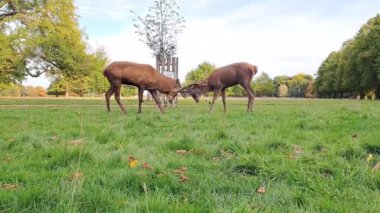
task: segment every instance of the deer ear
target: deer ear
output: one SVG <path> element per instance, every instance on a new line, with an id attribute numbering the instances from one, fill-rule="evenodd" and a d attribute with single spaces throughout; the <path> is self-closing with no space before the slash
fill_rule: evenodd
<path id="1" fill-rule="evenodd" d="M 180 85 L 180 80 L 178 79 L 176 79 L 176 84 L 179 85 Z"/>

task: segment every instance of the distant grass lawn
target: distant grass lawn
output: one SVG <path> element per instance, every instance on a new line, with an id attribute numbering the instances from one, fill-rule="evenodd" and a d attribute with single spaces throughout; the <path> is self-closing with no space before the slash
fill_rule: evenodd
<path id="1" fill-rule="evenodd" d="M 172 212 L 379 212 L 380 208 L 380 171 L 371 171 L 380 160 L 380 102 L 348 100 L 264 99 L 257 99 L 254 113 L 246 114 L 246 99 L 238 100 L 227 99 L 227 113 L 222 113 L 222 105 L 219 99 L 212 114 L 208 113 L 208 104 L 204 101 L 198 105 L 189 100 L 180 100 L 178 108 L 166 108 L 166 113 L 162 115 L 152 103 L 144 102 L 142 114 L 137 114 L 137 100 L 123 100 L 123 104 L 133 104 L 127 107 L 127 114 L 121 114 L 113 99 L 111 114 L 105 111 L 104 100 L 64 99 L 0 99 L 0 212 Z"/>

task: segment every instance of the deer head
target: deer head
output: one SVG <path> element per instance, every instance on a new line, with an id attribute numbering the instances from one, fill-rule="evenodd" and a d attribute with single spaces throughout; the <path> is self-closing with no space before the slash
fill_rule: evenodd
<path id="1" fill-rule="evenodd" d="M 196 103 L 198 103 L 202 94 L 202 88 L 203 84 L 198 83 L 192 84 L 185 87 L 180 90 L 181 95 L 186 98 L 186 97 L 190 96 L 189 95 L 193 97 L 194 101 L 195 99 Z"/>
<path id="2" fill-rule="evenodd" d="M 176 86 L 169 91 L 167 95 L 168 99 L 170 104 L 172 104 L 172 102 L 177 95 L 179 91 L 180 93 L 181 89 L 181 85 L 179 80 L 178 78 L 175 82 Z"/>

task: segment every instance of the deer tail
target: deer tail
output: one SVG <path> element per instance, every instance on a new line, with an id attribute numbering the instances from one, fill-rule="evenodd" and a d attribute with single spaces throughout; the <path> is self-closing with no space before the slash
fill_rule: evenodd
<path id="1" fill-rule="evenodd" d="M 257 66 L 253 65 L 251 65 L 251 75 L 250 80 L 251 78 L 250 82 L 251 81 L 258 71 L 258 70 Z"/>
<path id="2" fill-rule="evenodd" d="M 253 65 L 252 64 L 253 69 L 252 70 L 254 74 L 255 75 L 258 71 L 258 70 L 257 66 Z"/>
<path id="3" fill-rule="evenodd" d="M 103 76 L 106 77 L 107 77 L 108 69 L 109 68 L 105 68 L 103 71 Z"/>

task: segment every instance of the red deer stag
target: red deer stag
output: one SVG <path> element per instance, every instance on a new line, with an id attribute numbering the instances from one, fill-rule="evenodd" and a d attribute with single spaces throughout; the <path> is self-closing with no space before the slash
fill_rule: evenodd
<path id="1" fill-rule="evenodd" d="M 248 101 L 247 112 L 253 112 L 253 107 L 255 95 L 254 90 L 250 86 L 251 81 L 253 77 L 257 72 L 257 67 L 253 65 L 243 62 L 240 63 L 236 63 L 221 67 L 215 70 L 206 78 L 197 83 L 184 87 L 180 92 L 183 97 L 192 96 L 194 100 L 198 103 L 200 98 L 202 94 L 209 92 L 213 92 L 214 94 L 210 109 L 210 113 L 216 100 L 220 93 L 222 94 L 222 99 L 224 108 L 224 112 L 226 112 L 226 103 L 225 92 L 226 88 L 239 84 L 243 87 L 246 92 L 248 96 Z"/>
<path id="2" fill-rule="evenodd" d="M 181 88 L 179 80 L 175 80 L 165 76 L 156 71 L 152 66 L 145 64 L 140 64 L 131 62 L 123 61 L 118 62 L 114 62 L 107 66 L 103 73 L 110 83 L 110 87 L 105 96 L 107 106 L 107 110 L 110 111 L 110 107 L 109 100 L 113 93 L 115 93 L 115 98 L 120 108 L 124 113 L 126 112 L 124 107 L 120 100 L 120 92 L 121 84 L 124 84 L 136 86 L 138 89 L 138 98 L 139 100 L 138 113 L 141 113 L 141 104 L 143 100 L 143 91 L 148 90 L 157 104 L 162 114 L 164 111 L 160 101 L 157 91 L 167 95 L 170 103 L 174 99 Z"/>

